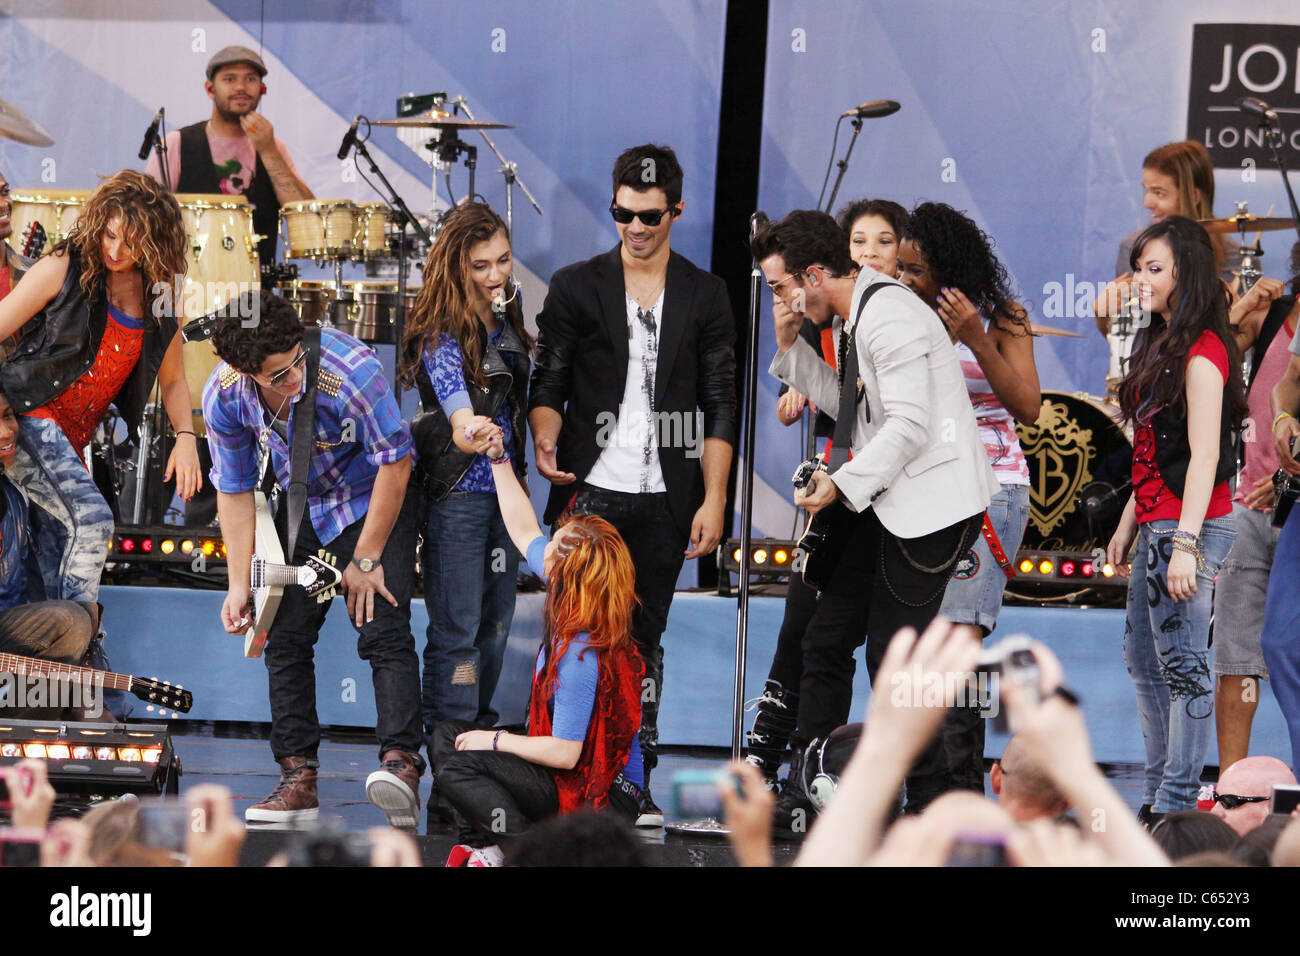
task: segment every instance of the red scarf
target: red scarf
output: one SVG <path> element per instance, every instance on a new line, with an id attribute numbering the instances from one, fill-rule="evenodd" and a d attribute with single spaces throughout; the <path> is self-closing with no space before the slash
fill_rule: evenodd
<path id="1" fill-rule="evenodd" d="M 612 653 L 600 652 L 600 672 L 593 710 L 578 763 L 570 770 L 552 768 L 557 788 L 559 813 L 564 815 L 589 806 L 598 810 L 605 807 L 613 780 L 626 765 L 633 739 L 639 730 L 641 721 L 641 696 L 644 665 L 633 649 L 625 649 Z M 534 677 L 530 701 L 529 734 L 533 736 L 550 736 L 552 728 L 552 718 L 548 707 L 549 699 L 540 689 L 548 671 L 555 665 L 548 660 Z M 584 647 L 571 644 L 565 653 L 582 653 Z"/>

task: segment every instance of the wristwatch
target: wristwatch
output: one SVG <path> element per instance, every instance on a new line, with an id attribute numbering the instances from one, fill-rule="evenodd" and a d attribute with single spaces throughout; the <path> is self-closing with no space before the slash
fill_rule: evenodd
<path id="1" fill-rule="evenodd" d="M 378 567 L 380 562 L 378 560 L 374 560 L 367 558 L 361 558 L 359 559 L 354 556 L 351 562 L 357 566 L 363 573 L 368 573 Z"/>

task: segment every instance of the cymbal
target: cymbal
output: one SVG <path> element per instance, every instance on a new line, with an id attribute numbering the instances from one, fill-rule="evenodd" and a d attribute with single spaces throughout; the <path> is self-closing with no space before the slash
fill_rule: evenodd
<path id="1" fill-rule="evenodd" d="M 1050 326 L 1031 323 L 1030 326 L 1031 330 L 1034 335 L 1061 337 L 1084 338 L 1081 334 Z"/>
<path id="2" fill-rule="evenodd" d="M 506 124 L 474 120 L 466 118 L 435 114 L 423 114 L 415 116 L 394 118 L 371 121 L 373 126 L 469 130 L 502 129 L 514 128 L 513 124 Z"/>
<path id="3" fill-rule="evenodd" d="M 0 135 L 24 144 L 46 147 L 54 145 L 55 141 L 43 127 L 16 107 L 0 99 Z"/>
<path id="4" fill-rule="evenodd" d="M 1294 219 L 1279 217 L 1261 217 L 1248 214 L 1216 219 L 1198 220 L 1208 233 L 1221 234 L 1256 231 L 1274 231 L 1290 228 L 1295 225 Z"/>

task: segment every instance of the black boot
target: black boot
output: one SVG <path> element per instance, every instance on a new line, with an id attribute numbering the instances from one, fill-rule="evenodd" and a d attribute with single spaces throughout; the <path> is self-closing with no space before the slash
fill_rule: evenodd
<path id="1" fill-rule="evenodd" d="M 767 679 L 763 696 L 750 703 L 758 709 L 753 727 L 747 734 L 747 753 L 745 759 L 761 771 L 770 790 L 777 790 L 779 771 L 788 748 L 789 740 L 795 729 L 799 694 L 795 691 L 786 689 L 777 680 Z"/>
<path id="2" fill-rule="evenodd" d="M 804 835 L 811 826 L 816 811 L 806 794 L 803 781 L 804 771 L 804 750 L 796 745 L 792 752 L 789 773 L 780 785 L 780 790 L 773 816 L 773 831 Z"/>

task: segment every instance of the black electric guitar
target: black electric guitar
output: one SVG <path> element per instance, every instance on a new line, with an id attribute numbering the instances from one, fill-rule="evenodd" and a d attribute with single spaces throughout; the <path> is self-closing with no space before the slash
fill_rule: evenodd
<path id="1" fill-rule="evenodd" d="M 0 653 L 0 673 L 76 681 L 131 693 L 142 701 L 181 713 L 189 713 L 193 703 L 192 693 L 179 685 L 173 686 L 168 682 L 142 678 L 36 658 Z"/>
<path id="2" fill-rule="evenodd" d="M 285 586 L 301 585 L 310 597 L 315 597 L 319 604 L 334 598 L 342 579 L 342 573 L 335 565 L 335 557 L 322 550 L 315 556 L 309 556 L 303 566 L 287 565 L 270 510 L 263 492 L 259 489 L 255 493 L 256 522 L 255 527 L 255 548 L 250 571 L 250 580 L 254 609 L 253 622 L 245 636 L 245 657 L 260 657 L 264 649 L 271 625 L 277 615 Z"/>
<path id="3" fill-rule="evenodd" d="M 792 565 L 793 572 L 802 574 L 806 583 L 820 591 L 826 587 L 847 543 L 852 514 L 847 507 L 837 500 L 811 516 L 795 549 Z M 793 475 L 792 482 L 797 492 L 806 488 L 811 482 L 813 473 L 826 470 L 826 466 L 819 456 L 802 462 Z"/>

